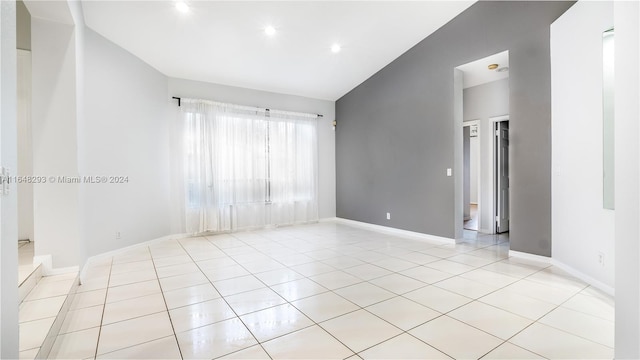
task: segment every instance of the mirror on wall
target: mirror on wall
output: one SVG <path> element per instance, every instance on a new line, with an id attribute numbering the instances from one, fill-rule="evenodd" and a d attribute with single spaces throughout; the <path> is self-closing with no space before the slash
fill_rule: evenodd
<path id="1" fill-rule="evenodd" d="M 614 29 L 610 29 L 603 33 L 603 112 L 603 208 L 613 210 L 615 206 L 615 179 L 614 174 L 615 170 L 614 157 L 614 91 L 615 87 L 614 78 Z"/>

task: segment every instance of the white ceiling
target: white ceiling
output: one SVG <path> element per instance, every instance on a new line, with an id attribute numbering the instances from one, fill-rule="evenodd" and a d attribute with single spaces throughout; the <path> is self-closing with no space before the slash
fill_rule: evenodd
<path id="1" fill-rule="evenodd" d="M 82 5 L 87 26 L 129 51 L 168 76 L 330 100 L 336 100 L 375 73 L 470 6 L 476 1 L 187 1 L 190 7 L 189 13 L 181 13 L 176 10 L 174 1 L 84 1 Z M 266 26 L 274 26 L 278 32 L 272 38 L 263 33 Z M 343 49 L 336 55 L 329 50 L 333 43 L 339 43 Z"/>
<path id="2" fill-rule="evenodd" d="M 489 70 L 488 67 L 491 64 L 498 64 L 498 69 L 509 66 L 509 60 L 508 51 L 505 51 L 456 67 L 463 71 L 463 86 L 465 89 L 471 87 L 498 80 L 504 79 L 509 77 L 509 71 L 501 72 L 494 70 Z"/>

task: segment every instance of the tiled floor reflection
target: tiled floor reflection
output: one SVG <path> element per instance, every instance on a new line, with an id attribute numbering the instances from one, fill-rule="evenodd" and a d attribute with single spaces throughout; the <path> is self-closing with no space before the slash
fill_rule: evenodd
<path id="1" fill-rule="evenodd" d="M 56 358 L 204 358 L 267 359 L 271 358 L 374 359 L 484 358 L 489 359 L 552 358 L 613 358 L 613 299 L 548 264 L 509 258 L 507 238 L 464 233 L 469 241 L 456 245 L 410 239 L 330 222 L 270 230 L 173 240 L 135 249 L 90 265 L 86 282 L 81 286 L 49 357 Z M 46 308 L 40 313 L 31 313 L 32 320 L 47 319 Z"/>

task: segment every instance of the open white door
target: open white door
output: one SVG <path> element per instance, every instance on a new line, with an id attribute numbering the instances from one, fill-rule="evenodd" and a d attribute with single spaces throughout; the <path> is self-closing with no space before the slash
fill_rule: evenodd
<path id="1" fill-rule="evenodd" d="M 496 173 L 496 233 L 503 233 L 509 231 L 509 169 L 509 121 L 495 122 L 496 130 L 495 134 L 496 138 L 496 167 L 495 165 Z"/>

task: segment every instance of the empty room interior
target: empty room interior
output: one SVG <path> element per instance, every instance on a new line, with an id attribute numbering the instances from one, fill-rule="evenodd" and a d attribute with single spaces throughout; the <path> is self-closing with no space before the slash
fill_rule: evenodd
<path id="1" fill-rule="evenodd" d="M 634 1 L 213 1 L 2 0 L 0 34 L 0 359 L 636 359 L 640 358 L 640 71 L 640 3 Z"/>

